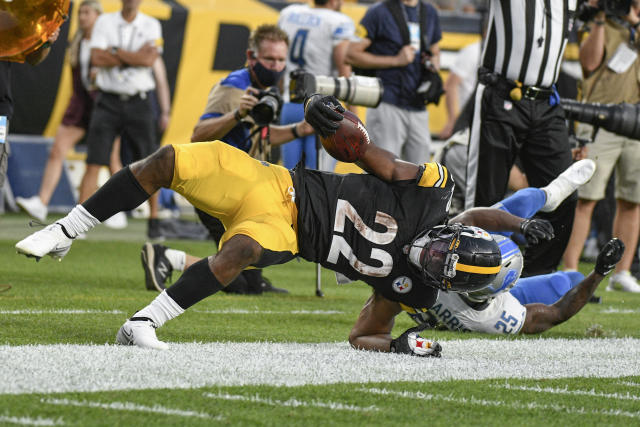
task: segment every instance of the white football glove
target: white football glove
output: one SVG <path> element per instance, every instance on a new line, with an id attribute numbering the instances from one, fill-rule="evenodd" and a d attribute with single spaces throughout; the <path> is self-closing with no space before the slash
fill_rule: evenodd
<path id="1" fill-rule="evenodd" d="M 425 328 L 418 326 L 407 330 L 397 338 L 393 340 L 390 345 L 390 352 L 409 354 L 420 357 L 441 357 L 441 352 L 442 348 L 440 344 L 434 341 L 431 341 L 419 336 L 418 333 Z"/>

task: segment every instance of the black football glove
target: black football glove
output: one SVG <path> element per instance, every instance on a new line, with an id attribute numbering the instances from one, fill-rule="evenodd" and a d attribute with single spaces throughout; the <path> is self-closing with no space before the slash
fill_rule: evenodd
<path id="1" fill-rule="evenodd" d="M 420 357 L 441 357 L 441 352 L 442 348 L 440 344 L 434 341 L 430 341 L 419 336 L 418 333 L 424 329 L 424 326 L 417 326 L 407 330 L 397 338 L 392 340 L 390 346 L 390 352 L 408 354 Z"/>
<path id="2" fill-rule="evenodd" d="M 594 269 L 599 274 L 605 276 L 613 270 L 622 257 L 625 249 L 623 242 L 616 238 L 614 238 L 607 242 L 598 255 Z"/>
<path id="3" fill-rule="evenodd" d="M 520 225 L 520 232 L 525 238 L 528 245 L 535 245 L 542 240 L 551 240 L 554 236 L 554 232 L 553 227 L 549 221 L 542 219 L 525 219 Z"/>
<path id="4" fill-rule="evenodd" d="M 321 137 L 326 137 L 335 133 L 339 127 L 339 123 L 343 118 L 342 114 L 345 110 L 339 102 L 334 96 L 323 96 L 319 94 L 314 94 L 307 98 L 304 103 L 305 115 L 305 119 Z"/>

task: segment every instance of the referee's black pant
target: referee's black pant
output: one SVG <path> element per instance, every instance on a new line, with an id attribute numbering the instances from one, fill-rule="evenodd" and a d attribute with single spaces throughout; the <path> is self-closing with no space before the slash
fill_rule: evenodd
<path id="1" fill-rule="evenodd" d="M 490 206 L 500 201 L 506 194 L 510 170 L 519 154 L 530 187 L 544 187 L 573 163 L 568 138 L 568 131 L 561 105 L 551 106 L 548 99 L 524 99 L 514 102 L 505 91 L 495 87 L 479 84 L 476 93 L 474 119 L 472 123 L 467 170 L 466 208 L 477 206 Z M 525 249 L 524 276 L 549 273 L 556 269 L 570 237 L 577 198 L 575 193 L 561 204 L 555 211 L 547 213 L 540 212 L 537 217 L 548 219 L 554 227 L 555 238 Z"/>

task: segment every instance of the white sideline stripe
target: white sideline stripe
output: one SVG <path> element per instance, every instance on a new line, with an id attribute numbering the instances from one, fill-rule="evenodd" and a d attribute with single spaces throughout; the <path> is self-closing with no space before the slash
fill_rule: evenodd
<path id="1" fill-rule="evenodd" d="M 600 311 L 601 313 L 608 314 L 627 314 L 640 313 L 640 309 L 623 309 L 615 308 L 610 306 Z"/>
<path id="2" fill-rule="evenodd" d="M 213 418 L 219 420 L 224 420 L 221 416 L 212 417 L 211 415 L 205 413 L 193 411 L 168 408 L 159 405 L 147 406 L 137 404 L 130 402 L 115 402 L 105 403 L 85 400 L 77 401 L 79 400 L 61 399 L 47 398 L 40 401 L 46 404 L 66 406 L 85 407 L 123 411 L 144 412 L 178 416 L 186 417 L 207 418 Z"/>
<path id="3" fill-rule="evenodd" d="M 619 385 L 634 387 L 640 387 L 640 383 L 631 382 L 627 381 L 620 381 L 616 383 Z"/>
<path id="4" fill-rule="evenodd" d="M 28 309 L 24 310 L 0 310 L 0 314 L 11 315 L 34 314 L 119 314 L 126 314 L 122 311 L 118 310 L 110 310 L 106 311 L 102 310 L 92 310 L 70 309 L 44 310 L 31 310 Z"/>
<path id="5" fill-rule="evenodd" d="M 533 402 L 525 403 L 524 404 L 497 400 L 478 399 L 473 396 L 467 397 L 457 397 L 417 392 L 397 391 L 384 389 L 370 388 L 360 388 L 356 390 L 379 395 L 388 395 L 411 399 L 413 400 L 418 399 L 430 401 L 442 401 L 483 406 L 506 407 L 513 409 L 525 409 L 529 410 L 533 409 L 548 410 L 570 414 L 581 414 L 602 415 L 635 418 L 640 418 L 640 412 L 634 412 L 618 410 L 591 410 L 554 404 L 550 405 Z"/>
<path id="6" fill-rule="evenodd" d="M 597 392 L 594 390 L 570 390 L 567 388 L 544 388 L 537 386 L 533 387 L 527 386 L 512 385 L 507 383 L 502 385 L 492 385 L 493 388 L 498 388 L 510 390 L 531 391 L 541 393 L 588 396 L 621 400 L 640 400 L 640 396 L 627 393 L 626 394 L 614 393 L 605 393 Z"/>
<path id="7" fill-rule="evenodd" d="M 227 393 L 203 393 L 204 396 L 209 398 L 236 401 L 245 401 L 255 403 L 260 403 L 273 406 L 294 407 L 311 407 L 326 408 L 334 410 L 343 410 L 361 412 L 378 411 L 379 409 L 375 406 L 362 407 L 353 405 L 347 405 L 336 402 L 325 402 L 314 400 L 309 402 L 305 401 L 301 401 L 294 398 L 291 398 L 285 401 L 262 397 L 257 394 L 252 396 L 225 394 Z"/>
<path id="8" fill-rule="evenodd" d="M 0 415 L 0 423 L 6 423 L 22 425 L 39 426 L 49 426 L 64 425 L 64 423 L 61 419 L 55 420 L 38 417 L 37 418 L 25 417 L 19 417 L 4 415 Z"/>
<path id="9" fill-rule="evenodd" d="M 294 386 L 345 383 L 395 382 L 399 381 L 432 382 L 460 379 L 465 380 L 524 378 L 533 379 L 583 377 L 618 378 L 640 375 L 640 338 L 545 339 L 541 338 L 473 339 L 442 341 L 442 358 L 436 359 L 353 350 L 347 342 L 305 344 L 297 343 L 246 342 L 172 343 L 167 351 L 151 351 L 129 346 L 106 345 L 75 345 L 69 344 L 16 346 L 0 345 L 0 378 L 10 378 L 12 381 L 0 381 L 0 394 L 79 392 L 167 388 L 186 389 L 213 386 L 256 385 Z M 215 337 L 216 331 L 213 327 L 210 334 Z M 162 328 L 159 333 L 162 340 Z"/>
<path id="10" fill-rule="evenodd" d="M 302 314 L 324 315 L 341 314 L 346 313 L 342 311 L 328 310 L 304 310 L 282 311 L 258 310 L 236 309 L 210 310 L 197 310 L 192 310 L 199 313 L 212 314 L 295 314 L 293 315 Z"/>

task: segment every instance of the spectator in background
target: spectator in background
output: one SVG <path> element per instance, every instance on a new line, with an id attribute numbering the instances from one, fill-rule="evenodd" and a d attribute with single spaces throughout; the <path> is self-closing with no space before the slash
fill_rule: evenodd
<path id="1" fill-rule="evenodd" d="M 194 128 L 191 142 L 220 140 L 252 155 L 261 160 L 266 160 L 268 149 L 259 149 L 262 141 L 251 139 L 251 132 L 255 125 L 249 114 L 258 101 L 255 95 L 262 89 L 277 85 L 284 73 L 289 44 L 288 36 L 283 30 L 273 25 L 261 25 L 251 35 L 247 52 L 247 67 L 234 71 L 212 88 L 209 94 L 205 111 Z M 143 246 L 141 255 L 147 289 L 162 292 L 173 270 L 182 271 L 201 259 L 182 251 L 170 249 L 163 245 L 147 243 Z M 262 269 L 244 270 L 234 282 L 225 288 L 225 292 L 248 294 L 259 294 L 265 292 L 288 292 L 275 287 L 262 274 Z M 313 129 L 303 120 L 286 126 L 268 125 L 271 143 L 278 145 L 296 138 L 313 134 Z M 219 242 L 225 230 L 220 220 L 196 208 L 197 214 L 215 241 Z"/>
<path id="2" fill-rule="evenodd" d="M 286 124 L 302 121 L 305 116 L 302 103 L 289 103 L 289 73 L 297 68 L 319 76 L 350 76 L 351 68 L 345 61 L 348 41 L 353 38 L 355 30 L 353 22 L 350 18 L 340 12 L 344 0 L 314 0 L 314 8 L 304 4 L 290 5 L 281 11 L 278 24 L 287 34 L 291 44 L 288 56 L 284 84 L 284 93 L 285 103 L 282 110 L 281 123 Z M 296 139 L 280 147 L 285 168 L 291 169 L 299 162 L 304 152 L 306 167 L 324 170 L 333 170 L 336 161 L 323 150 L 321 150 L 319 159 L 315 158 L 318 154 L 315 135 L 310 135 L 304 138 Z"/>
<path id="3" fill-rule="evenodd" d="M 108 165 L 114 139 L 118 136 L 126 136 L 133 154 L 133 160 L 144 158 L 157 148 L 155 121 L 149 96 L 149 92 L 156 88 L 151 68 L 159 56 L 163 42 L 160 24 L 158 20 L 138 11 L 142 0 L 122 0 L 122 11 L 101 15 L 96 22 L 92 33 L 91 44 L 91 64 L 98 68 L 96 82 L 99 92 L 89 126 L 87 137 L 88 144 L 87 167 L 80 188 L 80 202 L 84 201 L 96 191 L 99 168 L 103 165 Z M 148 236 L 152 239 L 162 238 L 157 218 L 157 202 L 151 205 L 151 213 L 148 226 Z"/>
<path id="4" fill-rule="evenodd" d="M 600 128 L 588 150 L 588 157 L 596 162 L 597 168 L 593 179 L 578 191 L 579 198 L 575 213 L 575 220 L 570 241 L 564 256 L 564 269 L 577 270 L 578 260 L 590 228 L 592 214 L 597 201 L 603 199 L 609 179 L 615 168 L 616 202 L 616 214 L 613 220 L 613 236 L 619 238 L 629 248 L 616 268 L 615 274 L 611 276 L 607 290 L 617 290 L 640 293 L 640 286 L 629 271 L 631 266 L 640 228 L 640 141 L 617 135 Z M 584 102 L 613 103 L 640 103 L 640 63 L 637 52 L 640 45 L 637 28 L 640 23 L 640 0 L 632 0 L 629 14 L 621 18 L 607 17 L 603 11 L 598 12 L 589 24 L 586 37 L 580 46 L 579 57 L 585 78 L 582 83 L 582 96 Z M 578 136 L 591 137 L 593 129 L 590 125 L 579 125 Z M 590 1 L 591 6 L 596 7 L 597 1 Z"/>
<path id="5" fill-rule="evenodd" d="M 438 16 L 434 7 L 421 0 L 386 0 L 370 7 L 361 21 L 356 32 L 360 40 L 349 44 L 346 61 L 358 68 L 375 70 L 375 75 L 381 79 L 384 89 L 381 104 L 376 108 L 368 108 L 366 117 L 369 134 L 375 143 L 405 160 L 419 163 L 430 160 L 430 141 L 429 118 L 423 99 L 417 90 L 422 81 L 424 60 L 429 58 L 435 68 L 439 69 L 441 29 Z M 403 16 L 408 28 L 399 28 L 393 14 L 393 9 Z M 409 44 L 405 44 L 403 34 L 409 33 Z"/>
<path id="6" fill-rule="evenodd" d="M 96 94 L 91 73 L 89 44 L 94 23 L 102 12 L 102 7 L 98 0 L 83 0 L 78 8 L 78 27 L 69 47 L 68 56 L 72 74 L 72 94 L 51 148 L 46 165 L 38 194 L 28 198 L 16 197 L 16 203 L 32 217 L 45 222 L 48 212 L 47 206 L 55 190 L 61 175 L 64 159 L 69 150 L 84 137 L 88 126 Z M 110 168 L 112 174 L 119 170 L 121 165 L 115 165 L 111 161 Z"/>
<path id="7" fill-rule="evenodd" d="M 469 141 L 465 204 L 467 209 L 476 206 L 490 206 L 501 200 L 506 192 L 510 173 L 515 160 L 519 154 L 530 186 L 543 188 L 571 164 L 572 158 L 565 118 L 554 85 L 558 78 L 561 61 L 572 25 L 576 4 L 575 0 L 544 2 L 524 0 L 491 0 L 487 36 L 478 77 L 479 82 L 475 97 L 475 106 Z M 525 250 L 524 276 L 549 273 L 556 269 L 569 238 L 573 221 L 576 197 L 571 195 L 555 211 L 538 214 L 552 222 L 556 238 Z"/>
<path id="8" fill-rule="evenodd" d="M 4 187 L 10 151 L 9 144 L 7 139 L 9 131 L 9 126 L 13 111 L 13 99 L 11 89 L 11 62 L 26 62 L 32 65 L 36 65 L 43 61 L 49 53 L 51 48 L 51 44 L 55 42 L 60 34 L 58 28 L 38 49 L 30 53 L 25 58 L 22 54 L 11 57 L 0 57 L 0 198 Z"/>

